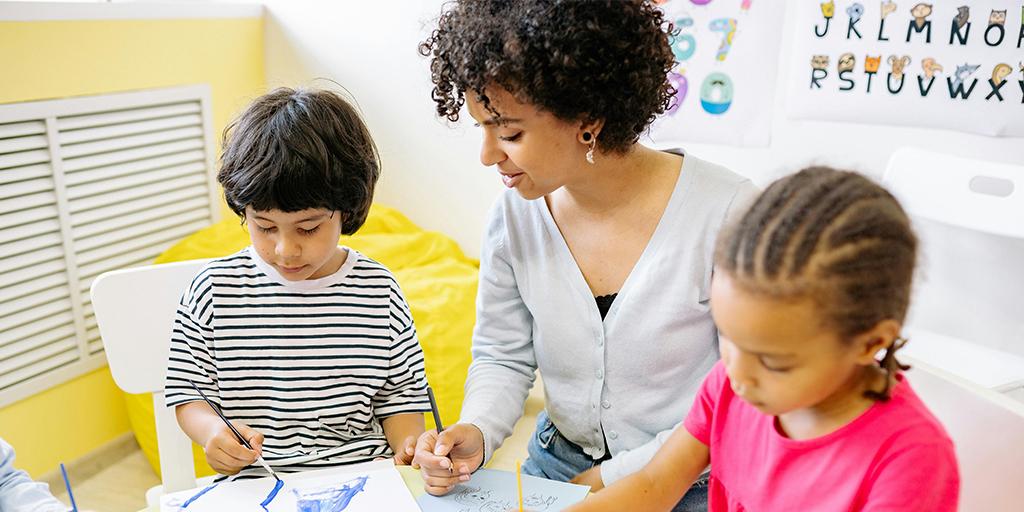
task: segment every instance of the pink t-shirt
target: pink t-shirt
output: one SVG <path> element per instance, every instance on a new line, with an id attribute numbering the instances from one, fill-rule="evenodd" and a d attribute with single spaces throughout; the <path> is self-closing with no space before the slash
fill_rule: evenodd
<path id="1" fill-rule="evenodd" d="M 902 376 L 892 390 L 892 398 L 887 402 L 878 402 L 853 421 L 830 434 L 810 440 L 793 440 L 781 433 L 773 416 L 765 415 L 733 393 L 723 365 L 720 361 L 705 379 L 684 424 L 691 434 L 710 448 L 711 478 L 709 485 L 709 510 L 714 511 L 861 511 L 940 512 L 956 510 L 959 491 L 959 476 L 952 442 L 941 425 L 926 408 Z"/>

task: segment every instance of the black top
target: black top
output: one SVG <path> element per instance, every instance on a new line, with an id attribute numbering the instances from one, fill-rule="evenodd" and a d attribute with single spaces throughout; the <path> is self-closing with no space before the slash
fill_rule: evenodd
<path id="1" fill-rule="evenodd" d="M 609 310 L 617 295 L 616 293 L 595 297 L 595 300 L 602 318 L 603 319 L 605 318 Z"/>

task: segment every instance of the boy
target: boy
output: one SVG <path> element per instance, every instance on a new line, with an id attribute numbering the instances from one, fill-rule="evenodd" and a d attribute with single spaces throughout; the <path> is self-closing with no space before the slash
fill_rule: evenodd
<path id="1" fill-rule="evenodd" d="M 397 464 L 410 463 L 414 438 L 424 431 L 423 412 L 429 410 L 423 358 L 407 303 L 389 270 L 352 249 L 337 246 L 340 234 L 353 234 L 366 220 L 379 170 L 379 156 L 365 125 L 350 104 L 335 94 L 326 91 L 278 89 L 256 100 L 226 131 L 219 179 L 229 206 L 241 217 L 253 244 L 236 254 L 210 262 L 200 271 L 182 297 L 173 330 L 166 386 L 166 406 L 175 407 L 179 425 L 203 449 L 212 468 L 224 475 L 267 476 L 254 462 L 259 455 L 277 472 L 289 472 L 362 462 L 393 455 Z M 247 449 L 192 388 L 191 382 L 203 390 L 253 447 Z"/>

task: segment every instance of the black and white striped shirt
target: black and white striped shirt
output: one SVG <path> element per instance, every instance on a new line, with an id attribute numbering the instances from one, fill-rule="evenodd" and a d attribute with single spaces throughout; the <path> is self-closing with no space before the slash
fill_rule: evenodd
<path id="1" fill-rule="evenodd" d="M 428 412 L 423 356 L 407 303 L 395 279 L 385 267 L 350 248 L 345 262 L 336 273 L 320 279 L 295 282 L 285 280 L 250 248 L 208 263 L 196 276 L 180 301 L 172 336 L 165 390 L 167 407 L 202 399 L 189 385 L 190 379 L 221 407 L 226 417 L 260 431 L 265 437 L 263 457 L 276 470 L 288 472 L 361 462 L 393 455 L 379 421 L 394 414 Z M 257 464 L 244 470 L 240 476 L 265 476 Z"/>

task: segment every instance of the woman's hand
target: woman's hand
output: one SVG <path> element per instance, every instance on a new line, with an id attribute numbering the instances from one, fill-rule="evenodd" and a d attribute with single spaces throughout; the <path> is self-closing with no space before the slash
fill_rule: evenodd
<path id="1" fill-rule="evenodd" d="M 412 465 L 420 469 L 425 483 L 425 490 L 431 495 L 445 495 L 458 483 L 468 481 L 472 472 L 479 468 L 483 461 L 484 453 L 484 441 L 482 432 L 472 424 L 459 423 L 446 428 L 439 436 L 435 430 L 427 431 L 418 438 Z"/>

